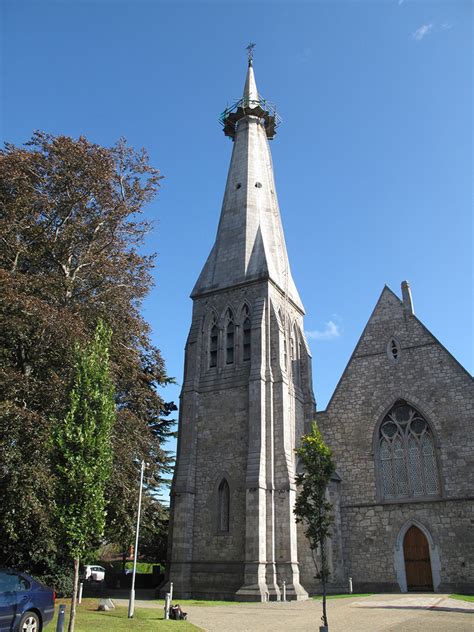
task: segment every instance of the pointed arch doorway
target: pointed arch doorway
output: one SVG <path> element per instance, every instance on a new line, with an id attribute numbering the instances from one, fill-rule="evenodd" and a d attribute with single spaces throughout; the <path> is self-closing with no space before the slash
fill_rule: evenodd
<path id="1" fill-rule="evenodd" d="M 406 532 L 403 542 L 403 548 L 406 576 L 406 580 L 407 590 L 411 592 L 422 592 L 433 591 L 433 581 L 430 554 L 430 547 L 426 536 L 416 525 L 412 525 Z"/>

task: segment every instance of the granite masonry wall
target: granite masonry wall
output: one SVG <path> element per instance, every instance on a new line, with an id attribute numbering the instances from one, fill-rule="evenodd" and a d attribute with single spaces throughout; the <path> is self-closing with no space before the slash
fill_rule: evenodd
<path id="1" fill-rule="evenodd" d="M 341 480 L 341 530 L 346 578 L 352 575 L 355 591 L 382 590 L 407 590 L 403 554 L 403 535 L 409 525 L 414 524 L 423 530 L 429 542 L 434 590 L 474 591 L 474 437 L 473 433 L 474 403 L 472 378 L 456 361 L 413 314 L 410 302 L 401 302 L 389 289 L 385 288 L 326 410 L 317 414 L 317 421 L 328 445 L 332 448 Z M 440 494 L 416 498 L 384 499 L 378 467 L 378 434 L 381 421 L 394 403 L 401 399 L 415 407 L 429 423 L 434 437 L 440 487 Z M 389 343 L 392 338 L 397 340 L 398 354 L 396 360 L 390 354 Z"/>
<path id="2" fill-rule="evenodd" d="M 181 398 L 178 451 L 178 463 L 173 481 L 172 498 L 173 513 L 170 542 L 171 576 L 177 597 L 196 597 L 233 598 L 238 590 L 240 599 L 278 598 L 283 580 L 287 582 L 287 593 L 290 598 L 301 598 L 305 594 L 299 583 L 296 523 L 293 515 L 295 460 L 295 448 L 300 437 L 314 415 L 314 401 L 311 388 L 311 361 L 303 332 L 302 313 L 278 288 L 265 281 L 213 293 L 195 299 L 191 329 L 186 348 L 185 376 Z M 230 486 L 230 527 L 227 533 L 220 532 L 218 526 L 218 486 L 224 477 Z M 226 319 L 229 308 L 234 316 L 234 362 L 226 363 Z M 246 306 L 251 316 L 251 358 L 244 361 L 242 324 Z M 213 322 L 218 327 L 217 366 L 210 366 L 210 333 Z"/>

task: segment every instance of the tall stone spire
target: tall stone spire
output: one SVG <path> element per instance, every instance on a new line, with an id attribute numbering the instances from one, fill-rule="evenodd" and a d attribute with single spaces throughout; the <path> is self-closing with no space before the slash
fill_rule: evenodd
<path id="1" fill-rule="evenodd" d="M 253 69 L 253 64 L 250 58 L 249 62 L 246 80 L 243 95 L 243 99 L 247 101 L 247 103 L 254 103 L 255 105 L 251 107 L 256 107 L 260 101 L 256 85 L 255 77 Z"/>
<path id="2" fill-rule="evenodd" d="M 192 292 L 192 298 L 208 292 L 222 289 L 258 279 L 269 279 L 303 312 L 303 307 L 291 274 L 276 193 L 271 155 L 268 140 L 274 137 L 277 117 L 272 107 L 260 97 L 257 89 L 252 61 L 249 61 L 243 96 L 234 106 L 223 113 L 222 118 L 225 133 L 233 139 L 234 144 L 218 228 L 214 245 Z"/>
<path id="3" fill-rule="evenodd" d="M 277 200 L 268 140 L 274 137 L 278 119 L 275 109 L 258 94 L 251 58 L 251 47 L 243 97 L 221 116 L 224 132 L 234 143 L 216 241 L 193 291 L 193 315 L 185 351 L 184 376 L 180 402 L 177 460 L 172 485 L 169 539 L 169 576 L 176 598 L 196 597 L 261 601 L 281 598 L 281 584 L 285 582 L 287 599 L 302 599 L 308 597 L 299 580 L 298 535 L 293 510 L 296 496 L 295 447 L 314 417 L 310 354 L 304 335 L 303 308 L 291 275 Z"/>

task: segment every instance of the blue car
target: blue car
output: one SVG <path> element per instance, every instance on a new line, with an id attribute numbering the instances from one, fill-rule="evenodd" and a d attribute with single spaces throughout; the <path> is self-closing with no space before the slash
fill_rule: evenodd
<path id="1" fill-rule="evenodd" d="M 0 570 L 0 632 L 41 632 L 44 626 L 52 620 L 55 612 L 55 592 L 42 584 L 27 574 L 10 570 Z"/>

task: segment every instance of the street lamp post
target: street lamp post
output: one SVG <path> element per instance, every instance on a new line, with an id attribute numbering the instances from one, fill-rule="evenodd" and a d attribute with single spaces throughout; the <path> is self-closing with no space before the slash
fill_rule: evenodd
<path id="1" fill-rule="evenodd" d="M 134 550 L 134 555 L 132 579 L 129 604 L 128 613 L 128 618 L 133 618 L 134 614 L 135 596 L 135 583 L 137 560 L 139 536 L 139 531 L 141 511 L 142 492 L 145 464 L 144 460 L 142 460 L 141 465 L 141 471 L 139 492 L 138 507 L 136 531 L 135 545 Z"/>

